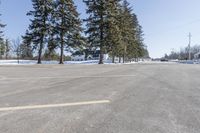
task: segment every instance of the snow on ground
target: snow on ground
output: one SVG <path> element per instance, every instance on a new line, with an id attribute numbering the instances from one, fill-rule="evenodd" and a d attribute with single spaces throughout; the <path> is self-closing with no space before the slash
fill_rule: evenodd
<path id="1" fill-rule="evenodd" d="M 177 62 L 180 62 L 178 63 L 187 64 L 200 64 L 200 60 L 182 60 Z"/>
<path id="2" fill-rule="evenodd" d="M 17 60 L 0 60 L 0 65 L 31 65 L 37 64 L 37 60 L 19 60 L 19 64 Z M 126 65 L 131 64 L 151 64 L 168 63 L 168 64 L 171 63 L 175 63 L 190 64 L 200 64 L 200 61 L 171 61 L 167 62 L 153 61 L 141 61 L 139 62 L 129 62 L 124 64 L 128 64 Z M 97 60 L 91 60 L 87 61 L 66 61 L 63 63 L 68 64 L 92 64 L 90 65 L 94 64 L 98 64 L 99 61 Z M 42 64 L 59 64 L 59 62 L 57 61 L 42 61 Z M 119 65 L 124 63 L 113 63 L 112 62 L 108 60 L 107 62 L 106 60 L 104 64 L 117 64 Z"/>
<path id="3" fill-rule="evenodd" d="M 19 64 L 17 60 L 0 60 L 0 65 L 30 65 L 37 64 L 37 61 L 35 60 L 19 60 Z M 91 60 L 87 61 L 66 61 L 63 63 L 68 64 L 98 64 L 98 60 Z M 59 62 L 57 61 L 42 61 L 42 64 L 59 64 Z M 106 61 L 105 64 L 109 64 L 111 63 L 110 61 Z"/>
<path id="4" fill-rule="evenodd" d="M 16 60 L 0 60 L 0 65 L 18 65 L 18 61 Z M 28 64 L 26 65 L 31 64 L 36 64 L 36 61 L 32 60 L 34 61 L 28 60 L 21 60 L 20 59 L 19 64 Z"/>
<path id="5" fill-rule="evenodd" d="M 36 60 L 19 60 L 19 64 L 18 63 L 18 61 L 16 60 L 0 60 L 0 65 L 33 65 L 38 63 L 37 62 Z M 88 61 L 69 61 L 63 62 L 66 64 L 98 64 L 99 61 L 97 60 L 90 60 Z M 164 63 L 162 62 L 158 62 L 146 61 L 143 61 L 139 62 L 129 62 L 124 64 L 135 64 L 138 63 L 136 64 L 149 63 Z M 56 61 L 42 61 L 42 64 L 57 64 L 60 62 Z M 124 63 L 112 63 L 112 62 L 108 60 L 103 64 L 122 64 Z M 165 62 L 168 63 L 170 62 Z"/>

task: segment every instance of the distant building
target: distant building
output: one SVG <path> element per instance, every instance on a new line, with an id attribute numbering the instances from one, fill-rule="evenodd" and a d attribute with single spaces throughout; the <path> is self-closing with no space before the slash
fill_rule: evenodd
<path id="1" fill-rule="evenodd" d="M 74 61 L 79 61 L 94 60 L 99 60 L 100 58 L 100 50 L 95 50 L 97 51 L 88 51 L 87 54 L 85 52 L 81 52 L 77 51 L 71 55 L 71 60 Z M 109 59 L 109 55 L 108 54 L 104 54 L 104 56 L 103 54 L 104 60 L 108 60 Z"/>
<path id="2" fill-rule="evenodd" d="M 199 52 L 195 54 L 194 57 L 196 59 L 200 59 L 200 52 Z"/>
<path id="3" fill-rule="evenodd" d="M 72 56 L 71 57 L 71 61 L 85 61 L 85 55 L 74 55 Z"/>

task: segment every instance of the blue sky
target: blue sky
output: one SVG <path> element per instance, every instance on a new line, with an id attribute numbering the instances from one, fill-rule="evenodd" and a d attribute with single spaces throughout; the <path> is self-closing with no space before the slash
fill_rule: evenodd
<path id="1" fill-rule="evenodd" d="M 200 10 L 199 6 L 200 4 L 200 0 L 128 0 L 133 7 L 134 11 L 138 16 L 141 25 L 142 25 L 145 36 L 145 43 L 148 47 L 151 57 L 162 57 L 165 53 L 169 53 L 172 49 L 178 50 L 182 47 L 188 46 L 188 35 L 190 31 L 192 34 L 192 45 L 200 44 Z M 0 19 L 8 25 L 5 29 L 5 36 L 11 39 L 15 39 L 23 35 L 29 24 L 29 19 L 26 15 L 27 12 L 32 9 L 31 0 L 1 0 L 0 11 L 2 15 Z M 85 6 L 82 0 L 75 0 L 76 5 L 78 6 L 78 10 L 81 14 L 81 17 L 84 18 L 85 16 Z"/>

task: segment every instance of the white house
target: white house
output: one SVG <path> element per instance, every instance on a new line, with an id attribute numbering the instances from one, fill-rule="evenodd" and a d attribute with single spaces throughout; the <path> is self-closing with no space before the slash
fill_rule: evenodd
<path id="1" fill-rule="evenodd" d="M 71 55 L 71 61 L 85 61 L 86 59 L 89 60 L 99 60 L 100 58 L 100 50 L 95 50 L 97 51 L 91 52 L 86 58 L 85 53 L 76 52 L 78 53 L 76 54 Z M 109 59 L 109 55 L 108 54 L 104 54 L 103 57 L 104 60 L 108 60 Z"/>
<path id="2" fill-rule="evenodd" d="M 199 52 L 195 54 L 194 57 L 196 59 L 200 59 L 200 52 Z"/>
<path id="3" fill-rule="evenodd" d="M 71 57 L 71 61 L 85 61 L 85 55 L 72 55 Z"/>

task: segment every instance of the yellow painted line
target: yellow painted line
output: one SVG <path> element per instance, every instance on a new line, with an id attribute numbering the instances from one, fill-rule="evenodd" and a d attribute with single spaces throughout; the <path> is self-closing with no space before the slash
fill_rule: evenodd
<path id="1" fill-rule="evenodd" d="M 98 101 L 92 101 L 80 102 L 70 103 L 56 104 L 40 105 L 26 106 L 10 107 L 0 108 L 1 113 L 3 111 L 11 111 L 26 110 L 37 109 L 52 108 L 66 107 L 71 106 L 79 106 L 88 105 L 99 104 L 103 104 L 110 103 L 110 101 L 108 100 L 102 100 Z"/>

